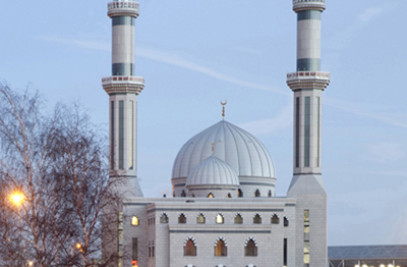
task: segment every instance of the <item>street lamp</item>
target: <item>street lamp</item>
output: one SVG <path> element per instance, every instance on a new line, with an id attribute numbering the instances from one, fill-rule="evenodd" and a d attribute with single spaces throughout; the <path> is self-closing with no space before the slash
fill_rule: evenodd
<path id="1" fill-rule="evenodd" d="M 13 204 L 14 205 L 19 208 L 23 203 L 25 201 L 25 197 L 23 193 L 21 191 L 17 190 L 15 190 L 11 195 L 10 193 L 9 199 Z"/>

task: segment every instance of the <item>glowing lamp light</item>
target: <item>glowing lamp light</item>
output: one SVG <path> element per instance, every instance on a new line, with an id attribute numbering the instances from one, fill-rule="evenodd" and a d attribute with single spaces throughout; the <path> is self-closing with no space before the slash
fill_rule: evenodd
<path id="1" fill-rule="evenodd" d="M 132 267 L 138 267 L 138 261 L 136 260 L 132 260 Z"/>
<path id="2" fill-rule="evenodd" d="M 30 266 L 34 266 L 34 262 L 30 260 L 30 261 L 27 262 L 27 265 Z"/>
<path id="3" fill-rule="evenodd" d="M 12 193 L 9 198 L 12 203 L 16 206 L 19 207 L 24 202 L 25 198 L 24 194 L 23 193 L 19 191 L 16 191 Z"/>

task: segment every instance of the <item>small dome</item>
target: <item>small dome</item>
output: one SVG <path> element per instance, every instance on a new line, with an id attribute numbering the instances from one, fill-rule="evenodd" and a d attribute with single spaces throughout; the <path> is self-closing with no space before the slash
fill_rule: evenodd
<path id="1" fill-rule="evenodd" d="M 275 178 L 275 170 L 270 155 L 262 143 L 252 135 L 246 131 L 224 120 L 222 120 L 196 135 L 186 142 L 179 152 L 175 160 L 173 167 L 172 178 L 186 178 L 194 167 L 213 153 L 218 158 L 229 164 L 236 172 L 239 177 L 268 178 Z M 211 151 L 211 145 L 214 146 L 214 152 Z"/>
<path id="2" fill-rule="evenodd" d="M 195 167 L 188 176 L 186 182 L 187 188 L 191 186 L 198 185 L 226 185 L 239 186 L 239 181 L 236 172 L 225 162 L 214 156 L 210 156 Z"/>

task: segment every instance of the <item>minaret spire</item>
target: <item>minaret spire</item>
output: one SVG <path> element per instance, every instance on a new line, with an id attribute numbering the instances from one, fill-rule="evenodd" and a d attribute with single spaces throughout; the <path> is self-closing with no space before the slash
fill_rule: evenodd
<path id="1" fill-rule="evenodd" d="M 287 196 L 297 198 L 296 208 L 297 218 L 305 218 L 303 221 L 299 219 L 296 228 L 296 237 L 304 237 L 297 240 L 295 247 L 297 255 L 303 254 L 302 258 L 297 259 L 293 266 L 304 266 L 323 267 L 328 265 L 327 252 L 327 215 L 326 194 L 322 179 L 321 168 L 321 103 L 322 92 L 328 85 L 330 81 L 330 74 L 320 70 L 321 15 L 325 8 L 325 0 L 293 0 L 293 9 L 297 14 L 297 72 L 287 74 L 287 84 L 294 93 L 294 135 L 293 176 Z"/>
<path id="2" fill-rule="evenodd" d="M 144 89 L 144 78 L 135 76 L 134 57 L 134 19 L 138 17 L 139 13 L 139 4 L 131 0 L 125 0 L 121 1 L 115 0 L 112 2 L 108 3 L 108 15 L 112 20 L 112 76 L 102 79 L 103 88 L 109 94 L 110 154 L 110 178 L 117 178 L 122 179 L 120 191 L 123 197 L 130 197 L 143 196 L 137 179 L 137 159 L 136 155 L 137 145 L 136 124 L 137 126 L 137 95 Z"/>

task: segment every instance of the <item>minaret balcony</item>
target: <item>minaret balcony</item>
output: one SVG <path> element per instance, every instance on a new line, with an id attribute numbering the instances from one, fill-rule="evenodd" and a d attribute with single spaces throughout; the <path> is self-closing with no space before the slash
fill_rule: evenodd
<path id="1" fill-rule="evenodd" d="M 118 2 L 120 1 L 114 1 L 116 2 L 112 2 L 108 3 L 108 15 L 109 17 L 120 16 L 131 16 L 135 18 L 137 18 L 139 14 L 139 4 L 138 2 L 128 1 L 124 1 Z"/>
<path id="2" fill-rule="evenodd" d="M 135 76 L 112 76 L 110 77 L 106 77 L 102 79 L 102 84 L 105 91 L 110 95 L 110 94 L 121 93 L 133 93 L 137 95 L 143 90 L 144 86 L 144 79 L 143 77 Z"/>
<path id="3" fill-rule="evenodd" d="M 287 85 L 294 91 L 304 89 L 310 89 L 323 90 L 329 85 L 330 81 L 330 72 L 312 71 L 298 71 L 300 72 L 288 73 L 287 76 Z"/>
<path id="4" fill-rule="evenodd" d="M 325 10 L 325 0 L 293 0 L 293 9 L 296 13 L 297 12 L 305 10 L 317 10 L 321 11 L 321 12 Z"/>

